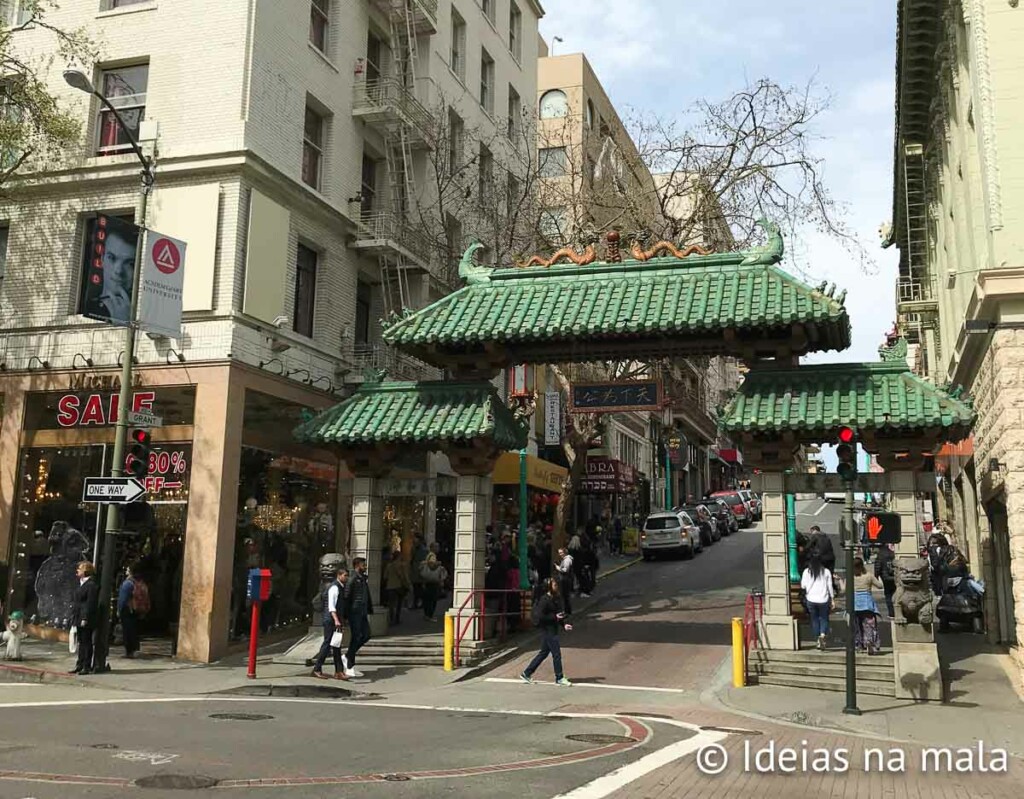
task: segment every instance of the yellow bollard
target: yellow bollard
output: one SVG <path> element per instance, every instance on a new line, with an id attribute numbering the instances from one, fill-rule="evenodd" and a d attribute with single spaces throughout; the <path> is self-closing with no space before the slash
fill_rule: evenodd
<path id="1" fill-rule="evenodd" d="M 454 652 L 455 632 L 454 617 L 447 614 L 444 617 L 444 671 L 454 671 Z"/>
<path id="2" fill-rule="evenodd" d="M 746 683 L 745 680 L 745 664 L 743 638 L 743 620 L 737 616 L 732 619 L 732 649 L 733 671 L 733 687 L 744 687 Z"/>

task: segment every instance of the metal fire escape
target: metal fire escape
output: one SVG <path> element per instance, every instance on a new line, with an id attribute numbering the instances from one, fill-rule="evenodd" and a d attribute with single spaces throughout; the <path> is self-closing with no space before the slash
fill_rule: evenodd
<path id="1" fill-rule="evenodd" d="M 930 200 L 927 188 L 927 169 L 924 148 L 920 143 L 906 143 L 903 150 L 903 187 L 906 245 L 902 252 L 903 258 L 898 286 L 897 307 L 902 327 L 910 343 L 919 345 L 927 362 L 924 371 L 930 375 L 940 365 L 942 357 L 935 282 L 930 260 L 929 228 Z"/>

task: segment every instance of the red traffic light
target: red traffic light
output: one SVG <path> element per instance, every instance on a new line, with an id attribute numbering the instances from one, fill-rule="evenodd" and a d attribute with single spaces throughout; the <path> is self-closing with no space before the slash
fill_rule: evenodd
<path id="1" fill-rule="evenodd" d="M 850 427 L 844 426 L 839 429 L 839 441 L 843 443 L 849 444 L 853 442 L 855 438 L 855 431 Z"/>
<path id="2" fill-rule="evenodd" d="M 148 443 L 149 437 L 148 431 L 141 429 L 135 429 L 131 431 L 131 436 L 134 442 L 144 445 Z"/>

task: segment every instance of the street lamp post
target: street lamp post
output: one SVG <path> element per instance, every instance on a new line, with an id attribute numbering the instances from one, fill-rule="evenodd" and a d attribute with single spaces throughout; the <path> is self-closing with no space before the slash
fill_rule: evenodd
<path id="1" fill-rule="evenodd" d="M 154 182 L 153 163 L 143 152 L 142 148 L 118 111 L 104 94 L 96 90 L 85 74 L 77 70 L 64 71 L 64 80 L 72 87 L 96 97 L 113 116 L 129 141 L 130 146 L 142 165 L 140 189 L 136 212 L 136 224 L 140 230 L 136 248 L 128 324 L 126 328 L 112 466 L 112 475 L 118 477 L 124 475 L 124 458 L 132 393 L 131 389 L 139 288 L 141 276 L 148 197 Z M 113 590 L 114 574 L 114 543 L 111 537 L 121 532 L 123 515 L 119 504 L 108 504 L 105 534 L 98 540 L 101 551 L 99 617 L 94 657 L 94 670 L 101 673 L 110 670 L 107 660 L 110 632 L 110 601 Z"/>

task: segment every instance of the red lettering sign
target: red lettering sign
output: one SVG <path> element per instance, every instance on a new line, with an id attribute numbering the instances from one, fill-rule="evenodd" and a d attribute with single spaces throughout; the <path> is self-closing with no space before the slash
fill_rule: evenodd
<path id="1" fill-rule="evenodd" d="M 65 395 L 59 399 L 57 406 L 58 410 L 57 419 L 58 424 L 64 427 L 71 427 L 77 424 L 79 416 L 79 398 L 75 395 Z"/>
<path id="2" fill-rule="evenodd" d="M 97 394 L 93 394 L 88 397 L 80 419 L 79 424 L 83 426 L 90 425 L 103 425 L 105 422 L 101 396 Z"/>
<path id="3" fill-rule="evenodd" d="M 116 423 L 119 407 L 119 394 L 111 394 L 106 409 L 103 403 L 103 396 L 99 394 L 92 394 L 83 399 L 79 395 L 70 394 L 60 397 L 57 404 L 57 422 L 61 427 L 90 426 L 102 426 Z M 156 391 L 140 391 L 133 394 L 132 409 L 137 412 L 142 411 L 152 412 L 156 398 Z"/>

